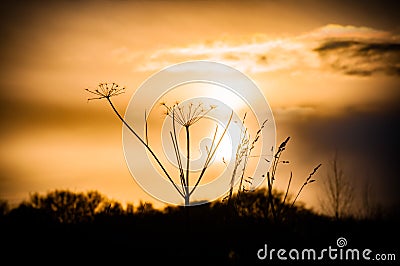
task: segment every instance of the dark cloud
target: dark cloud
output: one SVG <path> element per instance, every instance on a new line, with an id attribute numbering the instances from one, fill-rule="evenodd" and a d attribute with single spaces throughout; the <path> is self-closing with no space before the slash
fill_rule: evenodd
<path id="1" fill-rule="evenodd" d="M 330 66 L 333 70 L 341 72 L 348 75 L 369 76 L 378 73 L 382 73 L 389 75 L 400 76 L 400 42 L 376 42 L 369 40 L 327 40 L 313 51 L 317 52 L 321 56 L 322 60 Z"/>
<path id="2" fill-rule="evenodd" d="M 354 45 L 358 45 L 359 43 L 360 42 L 352 41 L 330 41 L 326 42 L 314 50 L 315 51 L 321 53 L 329 52 L 330 51 L 339 49 L 348 48 Z"/>

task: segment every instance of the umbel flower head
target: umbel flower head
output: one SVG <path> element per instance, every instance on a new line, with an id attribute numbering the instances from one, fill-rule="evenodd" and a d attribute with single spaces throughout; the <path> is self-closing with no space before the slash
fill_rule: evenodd
<path id="1" fill-rule="evenodd" d="M 204 107 L 202 103 L 195 104 L 191 103 L 187 105 L 182 106 L 179 102 L 176 103 L 172 106 L 168 106 L 165 102 L 159 103 L 166 108 L 166 114 L 179 124 L 185 127 L 189 127 L 197 122 L 207 115 L 210 111 L 216 108 L 215 104 L 208 107 Z"/>
<path id="2" fill-rule="evenodd" d="M 88 100 L 102 99 L 104 98 L 108 99 L 111 97 L 119 95 L 125 92 L 125 88 L 123 87 L 121 87 L 115 83 L 100 83 L 98 86 L 98 88 L 94 90 L 84 89 L 87 91 L 98 96 L 99 97 L 89 98 Z"/>

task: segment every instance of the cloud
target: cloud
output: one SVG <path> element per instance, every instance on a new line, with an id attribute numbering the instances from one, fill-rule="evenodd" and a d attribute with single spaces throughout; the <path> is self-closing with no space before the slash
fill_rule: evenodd
<path id="1" fill-rule="evenodd" d="M 253 72 L 252 73 L 277 71 L 281 70 L 294 68 L 298 65 L 302 64 L 304 60 L 307 60 L 307 65 L 313 65 L 313 55 L 311 51 L 305 47 L 304 43 L 288 39 L 271 39 L 263 35 L 251 36 L 244 40 L 236 41 L 227 39 L 197 44 L 190 45 L 183 47 L 173 47 L 156 51 L 149 57 L 150 59 L 145 64 L 138 66 L 137 70 L 144 71 L 149 71 L 159 69 L 173 63 L 189 60 L 208 60 L 222 62 L 243 71 Z"/>
<path id="2" fill-rule="evenodd" d="M 225 63 L 242 71 L 253 73 L 264 73 L 278 71 L 285 71 L 294 72 L 312 70 L 333 72 L 349 75 L 369 76 L 378 73 L 383 73 L 387 75 L 400 75 L 400 44 L 399 37 L 387 32 L 365 27 L 346 26 L 331 24 L 306 33 L 295 36 L 281 38 L 271 37 L 261 34 L 239 38 L 228 37 L 218 40 L 161 49 L 154 51 L 150 55 L 138 54 L 126 48 L 118 48 L 118 57 L 120 61 L 134 63 L 134 59 L 140 56 L 145 59 L 145 63 L 135 66 L 135 71 L 154 71 L 172 64 L 188 60 L 209 60 Z"/>
<path id="3" fill-rule="evenodd" d="M 400 76 L 400 42 L 392 42 L 394 41 L 385 42 L 381 40 L 376 41 L 362 40 L 333 39 L 322 43 L 318 48 L 314 49 L 321 57 L 324 62 L 330 66 L 333 70 L 341 72 L 348 75 L 370 76 L 376 73 L 383 73 L 389 75 L 393 75 Z"/>
<path id="4" fill-rule="evenodd" d="M 300 106 L 279 107 L 274 110 L 274 117 L 281 122 L 284 121 L 289 121 L 299 119 L 303 119 L 306 117 L 315 116 L 317 112 L 317 108 L 316 106 L 306 105 L 298 105 Z"/>

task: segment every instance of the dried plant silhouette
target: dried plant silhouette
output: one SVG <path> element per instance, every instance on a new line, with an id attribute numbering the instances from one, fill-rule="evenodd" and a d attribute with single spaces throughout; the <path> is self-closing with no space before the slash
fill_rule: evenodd
<path id="1" fill-rule="evenodd" d="M 181 194 L 185 200 L 185 205 L 190 205 L 190 197 L 198 186 L 207 170 L 225 134 L 232 119 L 233 111 L 231 114 L 221 136 L 217 139 L 218 125 L 216 126 L 210 147 L 206 147 L 207 155 L 200 173 L 193 187 L 190 186 L 190 144 L 190 127 L 205 117 L 212 110 L 216 108 L 215 106 L 204 107 L 202 103 L 195 104 L 191 103 L 185 106 L 181 106 L 178 102 L 172 106 L 168 106 L 165 102 L 160 104 L 166 108 L 166 114 L 172 118 L 173 130 L 170 134 L 174 149 L 175 154 L 179 169 L 179 174 L 181 185 Z M 182 159 L 177 136 L 176 123 L 184 127 L 186 139 L 186 169 L 184 166 Z"/>
<path id="2" fill-rule="evenodd" d="M 190 205 L 190 198 L 200 183 L 209 167 L 222 140 L 225 135 L 233 117 L 232 111 L 220 137 L 217 139 L 218 124 L 215 129 L 212 141 L 211 146 L 207 148 L 207 155 L 200 173 L 193 185 L 191 185 L 190 170 L 190 127 L 205 117 L 212 110 L 217 106 L 204 107 L 202 103 L 196 104 L 191 103 L 186 106 L 181 104 L 177 103 L 172 106 L 168 106 L 165 102 L 160 104 L 166 108 L 166 114 L 172 118 L 173 129 L 170 133 L 171 139 L 178 164 L 180 185 L 176 184 L 171 175 L 150 146 L 148 140 L 148 130 L 147 115 L 145 111 L 145 135 L 144 139 L 130 126 L 120 114 L 112 102 L 110 98 L 124 93 L 125 89 L 114 83 L 110 84 L 106 83 L 100 83 L 97 89 L 93 90 L 85 89 L 89 92 L 99 97 L 90 98 L 87 100 L 106 99 L 115 113 L 122 122 L 129 130 L 143 145 L 152 156 L 165 175 L 176 190 L 184 200 L 185 207 Z M 182 162 L 182 158 L 178 140 L 176 124 L 178 124 L 185 128 L 186 138 L 186 163 Z"/>
<path id="3" fill-rule="evenodd" d="M 246 192 L 254 192 L 245 187 L 251 187 L 253 178 L 250 176 L 245 176 L 248 160 L 253 157 L 264 157 L 267 155 L 256 156 L 252 156 L 251 153 L 260 137 L 262 131 L 266 124 L 267 120 L 263 122 L 252 140 L 245 124 L 246 114 L 245 114 L 242 121 L 242 125 L 240 137 L 240 142 L 237 147 L 236 151 L 235 162 L 228 195 L 222 200 L 227 202 L 228 209 L 233 209 L 234 212 L 240 214 L 238 210 L 242 208 L 241 195 Z M 281 160 L 281 155 L 285 150 L 290 137 L 287 137 L 280 145 L 274 155 L 272 146 L 271 153 L 272 161 L 265 158 L 266 162 L 271 163 L 271 165 L 266 174 L 267 188 L 267 213 L 270 212 L 275 223 L 281 222 L 287 209 L 293 209 L 301 193 L 306 186 L 316 181 L 313 177 L 321 166 L 321 164 L 317 165 L 312 171 L 301 186 L 292 202 L 288 204 L 290 188 L 293 176 L 291 171 L 286 191 L 282 199 L 274 196 L 274 182 L 277 177 L 277 172 L 279 164 L 287 164 L 290 162 L 286 160 Z M 235 198 L 233 197 L 235 180 L 238 175 L 240 179 Z M 247 186 L 244 185 L 245 182 Z"/>
<path id="4" fill-rule="evenodd" d="M 228 194 L 224 199 L 227 200 L 227 205 L 231 208 L 232 204 L 232 199 L 237 176 L 239 179 L 239 183 L 235 200 L 236 201 L 240 200 L 241 193 L 249 191 L 246 187 L 250 187 L 252 184 L 252 177 L 246 175 L 246 171 L 249 159 L 252 157 L 252 152 L 256 144 L 260 137 L 262 131 L 265 125 L 268 120 L 265 120 L 261 125 L 254 137 L 251 141 L 251 136 L 249 131 L 245 124 L 247 113 L 245 113 L 242 120 L 241 126 L 240 137 L 240 141 L 236 149 L 234 166 L 230 183 L 230 188 Z M 232 205 L 236 207 L 236 203 Z M 244 185 L 245 182 L 247 186 Z"/>
<path id="5" fill-rule="evenodd" d="M 282 154 L 285 150 L 290 137 L 287 137 L 280 145 L 275 153 L 273 157 L 272 164 L 269 170 L 266 174 L 267 185 L 268 195 L 268 206 L 271 211 L 274 222 L 280 222 L 284 217 L 285 212 L 288 207 L 287 204 L 288 196 L 293 176 L 293 174 L 291 171 L 285 194 L 281 203 L 274 200 L 273 193 L 273 188 L 274 182 L 277 177 L 277 171 L 279 164 L 288 164 L 289 161 L 280 159 Z M 289 208 L 293 208 L 299 196 L 303 190 L 305 186 L 312 183 L 316 181 L 313 177 L 322 164 L 318 164 L 313 170 L 306 179 L 298 191 L 295 197 L 292 202 L 289 206 Z M 266 158 L 265 160 L 269 162 Z"/>

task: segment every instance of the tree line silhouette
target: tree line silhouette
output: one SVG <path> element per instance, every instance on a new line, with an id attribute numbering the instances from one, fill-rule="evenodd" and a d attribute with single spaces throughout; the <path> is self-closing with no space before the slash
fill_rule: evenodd
<path id="1" fill-rule="evenodd" d="M 349 218 L 339 220 L 313 212 L 300 204 L 292 205 L 283 201 L 285 194 L 274 190 L 270 196 L 268 190 L 258 189 L 241 195 L 238 200 L 234 194 L 232 201 L 237 204 L 228 205 L 226 201 L 220 200 L 195 206 L 168 206 L 162 209 L 154 209 L 151 203 L 141 202 L 136 206 L 129 203 L 124 206 L 119 201 L 111 200 L 97 191 L 77 192 L 66 190 L 55 190 L 43 195 L 37 193 L 31 194 L 28 200 L 23 202 L 14 208 L 10 208 L 5 200 L 0 203 L 0 219 L 3 251 L 17 251 L 22 254 L 32 254 L 33 258 L 39 258 L 43 261 L 55 255 L 63 257 L 65 261 L 85 258 L 92 262 L 132 258 L 132 262 L 147 261 L 147 265 L 157 262 L 191 265 L 250 265 L 260 263 L 255 254 L 265 243 L 280 248 L 295 248 L 304 247 L 313 248 L 333 246 L 338 237 L 346 237 L 354 248 L 395 248 L 390 239 L 398 239 L 398 216 L 362 219 Z M 276 220 L 270 208 L 271 196 L 275 206 L 284 206 L 285 212 L 281 219 Z"/>

